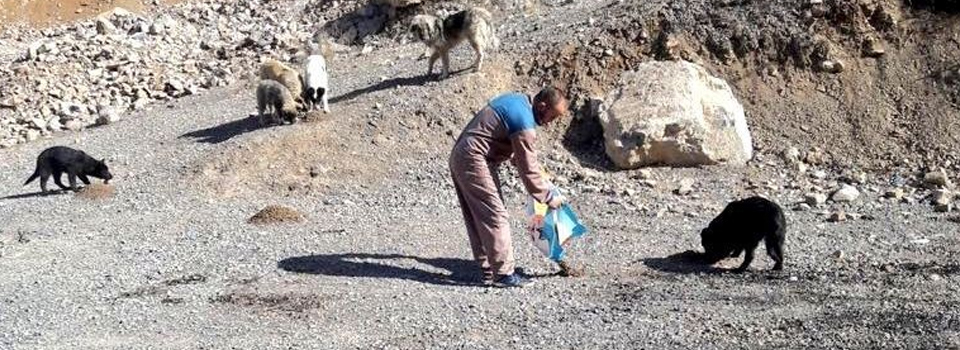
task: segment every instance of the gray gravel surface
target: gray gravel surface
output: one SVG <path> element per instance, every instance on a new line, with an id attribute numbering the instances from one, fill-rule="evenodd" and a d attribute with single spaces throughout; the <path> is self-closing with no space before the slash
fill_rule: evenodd
<path id="1" fill-rule="evenodd" d="M 744 168 L 652 169 L 645 185 L 635 172 L 610 172 L 561 147 L 558 128 L 543 132 L 544 165 L 558 174 L 591 233 L 571 249 L 572 260 L 586 267 L 586 278 L 557 278 L 557 268 L 539 255 L 522 232 L 522 195 L 515 180 L 507 181 L 506 198 L 511 211 L 518 262 L 537 282 L 525 289 L 507 290 L 479 287 L 445 164 L 452 137 L 485 99 L 496 92 L 531 83 L 513 76 L 508 59 L 493 59 L 486 73 L 458 75 L 442 83 L 418 78 L 426 62 L 415 60 L 423 48 L 413 44 L 379 49 L 365 56 L 352 53 L 333 68 L 333 112 L 318 122 L 247 131 L 245 118 L 255 110 L 251 84 L 244 82 L 151 107 L 108 125 L 0 150 L 0 269 L 0 348 L 25 349 L 450 349 L 682 349 L 959 348 L 960 340 L 958 230 L 955 213 L 934 213 L 918 190 L 913 204 L 882 199 L 890 174 L 872 174 L 854 203 L 828 203 L 806 210 L 790 211 L 808 192 L 838 189 L 839 170 L 817 169 L 796 173 L 766 153 Z M 698 231 L 730 200 L 756 193 L 767 195 L 787 208 L 786 271 L 775 273 L 761 247 L 750 273 L 734 274 L 683 262 L 682 252 L 699 249 Z M 33 196 L 37 184 L 21 187 L 41 149 L 64 144 L 107 159 L 115 177 L 116 196 L 93 202 L 68 194 Z M 305 213 L 306 223 L 256 227 L 245 220 L 270 203 L 288 206 Z M 672 192 L 683 178 L 695 179 L 692 193 L 681 197 Z M 830 212 L 845 210 L 847 221 L 826 222 Z M 460 49 L 455 65 L 469 63 L 470 51 Z M 732 258 L 717 267 L 734 268 L 740 261 Z M 818 170 L 827 171 L 823 180 L 808 176 Z"/>

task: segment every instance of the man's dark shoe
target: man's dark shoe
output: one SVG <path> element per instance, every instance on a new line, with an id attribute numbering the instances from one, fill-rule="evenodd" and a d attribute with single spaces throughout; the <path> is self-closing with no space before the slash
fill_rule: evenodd
<path id="1" fill-rule="evenodd" d="M 493 285 L 497 287 L 503 288 L 524 287 L 528 285 L 532 284 L 532 280 L 522 277 L 516 273 L 512 273 L 514 274 L 500 276 L 494 281 Z"/>

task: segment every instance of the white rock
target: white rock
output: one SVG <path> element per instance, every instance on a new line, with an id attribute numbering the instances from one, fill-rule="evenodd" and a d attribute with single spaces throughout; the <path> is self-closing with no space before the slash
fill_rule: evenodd
<path id="1" fill-rule="evenodd" d="M 827 221 L 832 222 L 841 222 L 846 221 L 847 217 L 844 211 L 836 211 L 831 214 L 827 220 Z"/>
<path id="2" fill-rule="evenodd" d="M 939 190 L 934 190 L 931 195 L 931 201 L 933 205 L 946 205 L 952 203 L 954 198 L 954 194 L 950 191 L 941 189 Z"/>
<path id="3" fill-rule="evenodd" d="M 816 207 L 825 203 L 827 199 L 827 195 L 820 193 L 807 193 L 804 197 L 804 202 L 812 207 Z"/>
<path id="4" fill-rule="evenodd" d="M 784 151 L 782 155 L 785 162 L 789 163 L 800 162 L 801 153 L 799 149 L 795 147 L 790 147 Z"/>
<path id="5" fill-rule="evenodd" d="M 938 170 L 936 171 L 932 171 L 925 174 L 923 179 L 924 183 L 927 187 L 934 188 L 943 188 L 952 187 L 952 183 L 945 172 L 942 170 Z"/>
<path id="6" fill-rule="evenodd" d="M 95 22 L 96 29 L 98 34 L 103 35 L 110 35 L 115 33 L 117 29 L 108 19 L 104 18 L 98 18 Z"/>
<path id="7" fill-rule="evenodd" d="M 99 125 L 105 125 L 110 124 L 116 122 L 120 120 L 120 116 L 118 112 L 112 108 L 107 107 L 99 111 L 98 116 L 96 123 Z"/>
<path id="8" fill-rule="evenodd" d="M 40 134 L 40 132 L 36 130 L 30 129 L 26 131 L 25 137 L 27 141 L 33 141 L 39 138 Z"/>
<path id="9" fill-rule="evenodd" d="M 835 202 L 850 202 L 854 201 L 859 197 L 860 193 L 855 187 L 849 185 L 843 184 L 841 188 L 836 191 L 832 194 L 831 199 Z"/>
<path id="10" fill-rule="evenodd" d="M 662 164 L 677 166 L 691 166 L 722 163 L 743 164 L 753 157 L 753 148 L 742 105 L 736 99 L 726 82 L 709 74 L 704 68 L 693 63 L 660 61 L 641 64 L 636 71 L 624 73 L 615 89 L 608 93 L 605 106 L 601 107 L 599 118 L 604 130 L 606 152 L 617 166 L 627 169 L 637 168 L 646 165 Z"/>
<path id="11" fill-rule="evenodd" d="M 46 129 L 47 125 L 47 121 L 41 118 L 34 118 L 32 119 L 31 120 L 31 125 L 40 130 Z"/>
<path id="12" fill-rule="evenodd" d="M 82 129 L 83 127 L 83 123 L 78 120 L 69 120 L 63 125 L 69 130 L 74 131 L 78 131 Z"/>
<path id="13" fill-rule="evenodd" d="M 904 194 L 904 190 L 901 188 L 894 188 L 889 190 L 888 190 L 884 193 L 884 197 L 897 200 L 903 198 Z"/>
<path id="14" fill-rule="evenodd" d="M 820 65 L 821 70 L 830 73 L 839 73 L 843 71 L 845 67 L 842 61 L 838 60 L 824 60 Z"/>
<path id="15" fill-rule="evenodd" d="M 679 195 L 688 195 L 693 191 L 693 187 L 694 181 L 693 179 L 687 178 L 680 180 L 678 188 L 674 192 Z"/>

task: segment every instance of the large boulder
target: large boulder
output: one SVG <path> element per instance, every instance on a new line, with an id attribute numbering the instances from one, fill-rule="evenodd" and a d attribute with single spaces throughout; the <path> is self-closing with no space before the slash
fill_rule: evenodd
<path id="1" fill-rule="evenodd" d="M 624 73 L 615 89 L 608 93 L 598 115 L 604 131 L 606 152 L 616 165 L 626 170 L 651 165 L 685 166 L 712 165 L 722 163 L 743 164 L 752 158 L 753 151 L 752 142 L 742 106 L 736 99 L 727 83 L 721 79 L 712 76 L 701 66 L 687 62 L 660 61 L 641 64 L 635 71 Z"/>

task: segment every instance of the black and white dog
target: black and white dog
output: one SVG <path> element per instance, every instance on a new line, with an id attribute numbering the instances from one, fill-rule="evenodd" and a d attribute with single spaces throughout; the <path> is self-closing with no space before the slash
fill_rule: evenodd
<path id="1" fill-rule="evenodd" d="M 303 71 L 304 94 L 303 98 L 309 110 L 316 110 L 318 104 L 322 104 L 322 108 L 325 113 L 330 113 L 328 105 L 329 85 L 329 79 L 325 57 L 319 54 L 312 54 L 305 59 Z"/>

